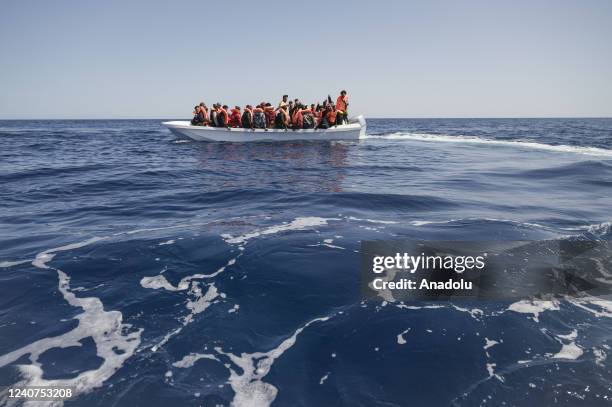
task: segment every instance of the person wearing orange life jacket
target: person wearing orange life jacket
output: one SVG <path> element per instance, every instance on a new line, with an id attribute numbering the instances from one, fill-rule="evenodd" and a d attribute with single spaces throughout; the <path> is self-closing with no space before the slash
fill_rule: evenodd
<path id="1" fill-rule="evenodd" d="M 294 130 L 299 129 L 301 129 L 303 124 L 303 119 L 302 106 L 298 104 L 298 105 L 294 106 L 293 114 L 291 116 L 291 123 Z"/>
<path id="2" fill-rule="evenodd" d="M 206 105 L 204 102 L 199 103 L 200 109 L 204 117 L 204 126 L 209 126 L 210 124 L 210 120 L 207 106 Z"/>
<path id="3" fill-rule="evenodd" d="M 329 103 L 328 107 L 327 116 L 327 120 L 330 126 L 336 126 L 337 112 L 335 105 Z"/>
<path id="4" fill-rule="evenodd" d="M 344 122 L 348 123 L 348 110 L 347 112 L 348 104 L 348 96 L 346 90 L 342 90 L 339 95 L 336 102 L 336 111 L 337 109 L 336 124 L 339 125 L 346 123 Z"/>
<path id="5" fill-rule="evenodd" d="M 267 129 L 266 116 L 264 112 L 264 103 L 259 104 L 261 105 L 256 106 L 253 110 L 253 128 Z"/>
<path id="6" fill-rule="evenodd" d="M 234 128 L 241 127 L 241 113 L 240 108 L 239 106 L 235 106 L 231 111 L 229 122 L 229 126 Z"/>
<path id="7" fill-rule="evenodd" d="M 321 113 L 321 118 L 317 127 L 321 129 L 326 129 L 335 125 L 336 117 L 336 113 L 332 104 L 326 102 L 325 107 Z"/>
<path id="8" fill-rule="evenodd" d="M 266 125 L 269 129 L 270 128 L 274 126 L 275 116 L 276 116 L 275 109 L 271 104 L 272 103 L 266 103 L 263 107 L 266 118 Z"/>
<path id="9" fill-rule="evenodd" d="M 312 129 L 316 128 L 317 124 L 318 124 L 313 109 L 307 106 L 303 106 L 305 107 L 302 110 L 302 128 L 305 129 Z"/>
<path id="10" fill-rule="evenodd" d="M 298 105 L 294 110 L 292 118 L 292 125 L 294 130 L 298 129 L 309 128 L 314 128 L 315 124 L 314 118 L 311 110 L 303 105 Z M 305 126 L 305 123 L 304 117 L 306 115 L 310 116 L 310 121 L 305 122 L 311 124 L 309 126 Z"/>
<path id="11" fill-rule="evenodd" d="M 317 103 L 317 105 L 313 104 L 311 104 L 311 110 L 313 114 L 315 121 L 315 128 L 319 125 L 322 119 L 323 111 L 320 104 Z"/>
<path id="12" fill-rule="evenodd" d="M 274 127 L 278 129 L 285 129 L 285 130 L 289 127 L 290 123 L 288 110 L 288 106 L 287 105 L 283 105 L 277 109 L 277 112 L 275 118 Z"/>
<path id="13" fill-rule="evenodd" d="M 228 110 L 227 112 L 228 106 L 226 104 L 219 108 L 217 119 L 219 128 L 220 127 L 228 127 L 229 123 L 229 115 Z"/>

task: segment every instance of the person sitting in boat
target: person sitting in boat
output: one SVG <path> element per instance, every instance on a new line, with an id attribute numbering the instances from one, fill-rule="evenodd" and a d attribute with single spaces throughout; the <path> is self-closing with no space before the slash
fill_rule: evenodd
<path id="1" fill-rule="evenodd" d="M 218 127 L 218 104 L 216 103 L 215 102 L 212 106 L 210 114 L 210 126 L 214 127 Z"/>
<path id="2" fill-rule="evenodd" d="M 294 98 L 294 102 L 293 104 L 294 110 L 298 108 L 301 104 L 301 103 L 297 97 L 295 100 Z"/>
<path id="3" fill-rule="evenodd" d="M 191 122 L 192 126 L 193 125 L 203 126 L 205 122 L 205 118 L 201 108 L 199 105 L 194 107 L 194 116 Z"/>
<path id="4" fill-rule="evenodd" d="M 286 130 L 289 126 L 290 124 L 288 110 L 287 112 L 288 106 L 285 104 L 277 109 L 277 112 L 275 118 L 275 128 L 280 129 L 284 129 Z"/>
<path id="5" fill-rule="evenodd" d="M 228 127 L 229 125 L 229 119 L 228 106 L 224 105 L 219 109 L 217 117 L 218 127 Z"/>
<path id="6" fill-rule="evenodd" d="M 296 105 L 291 116 L 291 123 L 293 130 L 300 129 L 301 129 L 303 123 L 302 120 L 302 110 L 300 106 Z"/>
<path id="7" fill-rule="evenodd" d="M 251 105 L 247 104 L 243 113 L 241 117 L 241 124 L 243 128 L 253 129 L 253 109 Z"/>
<path id="8" fill-rule="evenodd" d="M 302 128 L 305 129 L 313 129 L 316 127 L 317 123 L 314 113 L 312 109 L 312 108 L 305 107 L 302 112 Z"/>
<path id="9" fill-rule="evenodd" d="M 229 126 L 232 127 L 236 128 L 241 127 L 241 110 L 239 106 L 235 106 L 231 111 L 229 123 Z"/>
<path id="10" fill-rule="evenodd" d="M 325 108 L 322 113 L 320 122 L 317 128 L 326 129 L 335 125 L 336 123 L 336 112 L 333 104 L 326 103 Z"/>
<path id="11" fill-rule="evenodd" d="M 294 103 L 293 101 L 289 101 L 288 106 L 288 112 L 290 117 L 292 116 L 294 109 Z"/>
<path id="12" fill-rule="evenodd" d="M 291 118 L 291 121 L 293 129 L 314 128 L 314 118 L 311 111 L 306 106 L 302 105 L 298 105 L 294 110 L 294 112 Z"/>
<path id="13" fill-rule="evenodd" d="M 347 110 L 348 106 L 348 96 L 346 90 L 342 90 L 336 101 L 336 112 L 337 110 L 336 119 L 336 125 L 340 125 L 348 122 L 348 114 Z"/>
<path id="14" fill-rule="evenodd" d="M 276 114 L 276 109 L 270 104 L 272 103 L 265 103 L 264 107 L 263 105 L 264 112 L 266 116 L 266 124 L 268 128 L 270 128 L 274 127 L 275 118 Z"/>
<path id="15" fill-rule="evenodd" d="M 204 125 L 207 126 L 210 124 L 209 114 L 208 112 L 208 108 L 204 102 L 201 102 L 199 106 L 200 106 L 200 110 L 203 114 L 204 118 Z"/>
<path id="16" fill-rule="evenodd" d="M 322 110 L 321 105 L 317 103 L 317 105 L 313 104 L 311 104 L 311 110 L 315 119 L 315 120 L 317 127 L 320 122 L 322 117 Z"/>
<path id="17" fill-rule="evenodd" d="M 254 128 L 265 129 L 267 128 L 266 117 L 264 112 L 264 108 L 263 104 L 259 105 L 253 109 L 253 126 Z"/>

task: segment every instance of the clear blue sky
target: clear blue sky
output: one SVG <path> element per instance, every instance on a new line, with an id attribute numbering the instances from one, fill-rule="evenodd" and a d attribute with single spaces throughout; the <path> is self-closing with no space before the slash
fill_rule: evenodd
<path id="1" fill-rule="evenodd" d="M 283 93 L 310 102 L 346 88 L 352 100 L 351 113 L 362 113 L 370 117 L 491 117 L 612 116 L 612 1 L 544 1 L 340 1 L 334 2 L 252 1 L 128 1 L 4 0 L 0 6 L 0 118 L 187 118 L 198 101 L 245 105 L 265 100 L 275 103 Z"/>

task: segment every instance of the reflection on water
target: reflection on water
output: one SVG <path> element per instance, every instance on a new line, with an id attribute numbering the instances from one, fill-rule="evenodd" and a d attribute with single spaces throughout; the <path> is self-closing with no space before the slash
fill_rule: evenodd
<path id="1" fill-rule="evenodd" d="M 197 152 L 196 156 L 199 162 L 198 173 L 202 183 L 215 190 L 222 189 L 280 189 L 295 192 L 343 192 L 342 184 L 348 167 L 347 157 L 351 148 L 358 143 L 352 142 L 289 142 L 287 143 L 195 143 L 191 145 Z"/>

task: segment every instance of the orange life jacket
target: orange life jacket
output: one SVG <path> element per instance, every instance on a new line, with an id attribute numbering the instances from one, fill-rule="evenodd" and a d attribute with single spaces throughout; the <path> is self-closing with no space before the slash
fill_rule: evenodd
<path id="1" fill-rule="evenodd" d="M 336 104 L 336 109 L 343 112 L 346 112 L 347 108 L 348 97 L 347 96 L 343 97 L 341 96 L 342 95 L 338 96 Z"/>
<path id="2" fill-rule="evenodd" d="M 232 109 L 230 119 L 230 123 L 231 127 L 241 127 L 241 115 L 240 111 L 236 109 Z"/>
<path id="3" fill-rule="evenodd" d="M 303 125 L 303 110 L 298 108 L 294 112 L 294 114 L 292 118 L 292 123 L 294 128 L 296 128 L 301 129 Z"/>
<path id="4" fill-rule="evenodd" d="M 269 126 L 274 123 L 275 114 L 275 110 L 274 107 L 270 106 L 266 106 L 264 109 L 265 117 L 266 115 L 267 125 Z"/>
<path id="5" fill-rule="evenodd" d="M 225 109 L 221 108 L 220 107 L 220 111 L 218 113 L 219 115 L 223 115 L 225 116 L 225 120 L 224 120 L 226 125 L 229 125 L 229 118 L 230 118 L 228 113 Z"/>
<path id="6" fill-rule="evenodd" d="M 330 110 L 327 115 L 327 119 L 329 124 L 332 125 L 334 125 L 336 121 L 336 111 L 332 110 Z"/>

